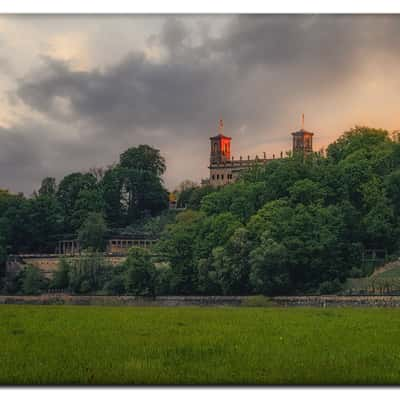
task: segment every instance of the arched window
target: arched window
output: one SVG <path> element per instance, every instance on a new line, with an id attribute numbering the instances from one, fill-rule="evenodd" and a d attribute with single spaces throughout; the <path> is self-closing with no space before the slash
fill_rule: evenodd
<path id="1" fill-rule="evenodd" d="M 218 150 L 218 143 L 214 143 L 214 147 L 213 145 L 214 149 L 215 150 L 213 150 L 215 154 Z"/>

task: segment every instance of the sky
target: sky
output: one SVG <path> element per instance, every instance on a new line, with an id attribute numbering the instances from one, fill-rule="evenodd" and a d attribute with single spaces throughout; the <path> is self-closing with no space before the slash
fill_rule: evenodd
<path id="1" fill-rule="evenodd" d="M 166 159 L 168 168 L 163 178 L 168 189 L 174 190 L 181 181 L 188 179 L 199 182 L 208 176 L 209 137 L 216 134 L 219 119 L 224 119 L 224 133 L 232 137 L 232 153 L 235 157 L 278 154 L 291 148 L 291 133 L 301 127 L 301 115 L 305 113 L 305 128 L 314 132 L 314 150 L 324 148 L 347 130 L 357 125 L 366 125 L 391 131 L 400 129 L 399 113 L 400 79 L 400 15 L 151 15 L 88 15 L 2 15 L 0 19 L 0 187 L 29 195 L 40 186 L 41 179 L 51 175 L 59 180 L 70 173 L 108 165 L 118 161 L 120 153 L 132 146 L 148 144 L 158 148 Z"/>

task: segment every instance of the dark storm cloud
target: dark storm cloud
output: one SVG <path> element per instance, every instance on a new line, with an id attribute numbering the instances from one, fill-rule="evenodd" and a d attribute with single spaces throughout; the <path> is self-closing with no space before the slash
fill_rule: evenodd
<path id="1" fill-rule="evenodd" d="M 154 39 L 167 50 L 167 58 L 161 63 L 149 62 L 142 53 L 135 52 L 128 55 L 118 63 L 104 71 L 75 71 L 65 62 L 45 57 L 42 70 L 22 79 L 17 94 L 21 100 L 33 108 L 57 120 L 66 121 L 82 118 L 98 125 L 100 130 L 109 130 L 116 134 L 137 128 L 167 130 L 176 135 L 199 132 L 207 121 L 222 113 L 234 123 L 240 123 L 245 114 L 249 120 L 262 116 L 274 116 L 283 104 L 287 105 L 300 91 L 320 93 L 351 78 L 355 69 L 360 68 L 373 50 L 370 43 L 379 48 L 393 42 L 392 37 L 398 30 L 398 20 L 392 17 L 345 16 L 244 16 L 233 19 L 220 39 L 204 38 L 202 45 L 190 46 L 190 32 L 180 19 L 168 18 L 160 35 Z M 251 100 L 268 97 L 272 100 L 266 110 L 261 111 L 251 106 Z M 381 30 L 388 32 L 388 38 Z"/>
<path id="2" fill-rule="evenodd" d="M 16 192 L 23 191 L 32 191 L 32 181 L 37 181 L 37 176 L 45 176 L 47 171 L 44 166 L 42 157 L 46 152 L 45 146 L 51 145 L 51 139 L 41 130 L 36 130 L 32 123 L 28 125 L 14 126 L 12 129 L 0 128 L 0 187 L 9 189 Z"/>
<path id="3" fill-rule="evenodd" d="M 178 125 L 193 124 L 201 114 L 208 114 L 215 103 L 222 104 L 227 81 L 234 83 L 228 78 L 229 70 L 219 66 L 196 64 L 189 65 L 172 61 L 165 64 L 156 64 L 148 62 L 142 54 L 132 53 L 118 64 L 104 72 L 93 71 L 87 72 L 73 71 L 63 62 L 47 59 L 43 77 L 38 79 L 32 76 L 22 81 L 17 93 L 21 100 L 33 108 L 57 120 L 66 121 L 77 118 L 88 120 L 104 128 L 120 131 L 129 128 L 141 128 L 154 129 L 167 128 L 174 129 Z M 65 101 L 68 111 L 61 110 L 59 106 L 60 99 Z"/>
<path id="4" fill-rule="evenodd" d="M 10 128 L 0 128 L 0 188 L 6 188 L 16 193 L 21 191 L 28 195 L 39 188 L 42 178 L 49 176 L 55 177 L 59 180 L 69 173 L 100 166 L 105 167 L 117 161 L 121 149 L 118 144 L 110 147 L 110 143 L 99 141 L 84 141 L 74 138 L 68 139 L 68 127 L 61 126 L 56 124 L 38 123 L 34 120 L 28 119 Z M 54 135 L 56 130 L 63 135 Z"/>
<path id="5" fill-rule="evenodd" d="M 115 143 L 131 140 L 131 144 L 147 141 L 159 147 L 179 141 L 180 151 L 187 146 L 188 158 L 180 160 L 182 167 L 189 161 L 191 149 L 201 142 L 205 143 L 221 115 L 236 132 L 245 124 L 252 130 L 252 140 L 275 140 L 280 133 L 269 133 L 296 103 L 309 101 L 317 104 L 326 96 L 335 96 L 336 92 L 351 92 L 351 80 L 359 74 L 372 59 L 380 66 L 380 55 L 389 53 L 397 58 L 399 54 L 400 17 L 394 16 L 317 16 L 313 15 L 293 16 L 271 15 L 233 17 L 219 37 L 209 36 L 206 29 L 202 29 L 200 42 L 193 40 L 192 26 L 185 23 L 185 18 L 167 17 L 160 34 L 151 36 L 148 41 L 149 46 L 161 46 L 166 56 L 160 61 L 152 61 L 139 51 L 128 53 L 123 59 L 104 70 L 77 71 L 66 62 L 50 58 L 43 58 L 43 67 L 20 79 L 15 97 L 64 129 L 78 120 L 90 128 L 75 139 L 76 151 L 76 168 L 84 164 L 86 151 L 93 152 L 90 144 L 98 142 L 98 152 L 106 152 L 109 147 L 116 148 Z M 2 177 L 12 173 L 13 157 L 21 146 L 31 150 L 25 163 L 31 174 L 44 172 L 41 162 L 43 150 L 32 142 L 30 126 L 18 126 L 18 135 L 0 134 L 0 146 L 12 148 L 10 152 L 1 152 Z M 57 147 L 56 132 L 47 131 L 41 137 L 48 147 Z M 65 151 L 60 157 L 66 164 L 71 155 Z M 186 178 L 184 173 L 176 181 Z"/>

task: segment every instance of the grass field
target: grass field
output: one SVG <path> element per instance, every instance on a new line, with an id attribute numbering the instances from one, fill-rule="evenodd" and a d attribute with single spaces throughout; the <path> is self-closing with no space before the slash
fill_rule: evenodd
<path id="1" fill-rule="evenodd" d="M 400 383 L 400 310 L 392 309 L 216 308 L 162 308 L 6 305 L 0 307 L 0 384 L 355 384 Z"/>

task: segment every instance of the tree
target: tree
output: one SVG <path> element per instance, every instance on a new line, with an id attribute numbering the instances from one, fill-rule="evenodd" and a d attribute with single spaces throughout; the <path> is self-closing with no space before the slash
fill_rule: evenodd
<path id="1" fill-rule="evenodd" d="M 345 159 L 349 155 L 360 149 L 367 150 L 373 148 L 382 143 L 389 143 L 390 139 L 388 131 L 380 129 L 371 128 L 364 126 L 356 126 L 343 134 L 341 137 L 327 147 L 327 156 L 337 162 Z"/>
<path id="2" fill-rule="evenodd" d="M 53 252 L 56 246 L 55 235 L 62 233 L 64 220 L 62 210 L 55 196 L 43 194 L 27 201 L 26 223 L 28 224 L 29 237 L 32 239 L 29 247 L 31 251 L 48 252 Z"/>
<path id="3" fill-rule="evenodd" d="M 197 282 L 197 272 L 194 258 L 195 250 L 194 245 L 201 223 L 204 218 L 204 214 L 200 212 L 191 210 L 187 210 L 177 215 L 176 219 L 176 223 L 168 225 L 162 233 L 161 237 L 155 248 L 155 253 L 160 254 L 160 260 L 168 262 L 171 267 L 171 292 L 178 294 L 188 294 L 196 292 Z"/>
<path id="4" fill-rule="evenodd" d="M 278 243 L 272 239 L 264 237 L 261 245 L 252 251 L 250 262 L 251 266 L 250 281 L 255 293 L 259 293 L 269 295 L 287 294 L 291 289 L 291 285 L 289 272 L 287 264 L 287 251 L 283 244 Z"/>
<path id="5" fill-rule="evenodd" d="M 63 178 L 59 185 L 57 192 L 57 197 L 63 210 L 65 217 L 66 231 L 73 231 L 79 228 L 79 223 L 81 223 L 81 219 L 76 220 L 72 216 L 78 212 L 78 204 L 80 208 L 83 203 L 77 204 L 77 203 L 82 191 L 95 191 L 97 188 L 97 182 L 95 177 L 89 173 L 72 173 Z"/>
<path id="6" fill-rule="evenodd" d="M 100 183 L 101 191 L 104 202 L 104 210 L 106 219 L 109 226 L 114 227 L 122 226 L 126 225 L 126 212 L 123 206 L 122 195 L 123 177 L 120 168 L 115 167 L 106 171 L 102 180 Z"/>
<path id="7" fill-rule="evenodd" d="M 385 187 L 385 191 L 392 204 L 394 208 L 394 212 L 399 216 L 400 214 L 400 169 L 397 169 L 385 177 L 384 182 Z"/>
<path id="8" fill-rule="evenodd" d="M 120 165 L 122 168 L 131 169 L 141 170 L 150 172 L 158 177 L 159 177 L 164 173 L 166 169 L 165 160 L 161 155 L 159 150 L 147 145 L 139 145 L 138 147 L 134 147 L 130 148 L 124 152 L 120 156 Z"/>
<path id="9" fill-rule="evenodd" d="M 32 266 L 28 266 L 23 273 L 22 284 L 22 288 L 23 294 L 30 295 L 36 295 L 41 293 L 45 289 L 46 289 L 48 284 L 41 271 L 36 267 Z"/>
<path id="10" fill-rule="evenodd" d="M 132 247 L 128 252 L 128 256 L 125 262 L 126 267 L 125 282 L 126 293 L 137 296 L 155 296 L 156 280 L 156 270 L 151 258 L 150 253 L 145 249 Z"/>
<path id="11" fill-rule="evenodd" d="M 183 208 L 188 206 L 189 200 L 191 196 L 196 189 L 199 189 L 199 185 L 196 182 L 188 180 L 183 180 L 178 186 L 176 190 L 177 194 L 178 192 L 177 199 L 177 204 L 179 208 Z"/>
<path id="12" fill-rule="evenodd" d="M 161 179 L 151 171 L 136 169 L 131 169 L 121 168 L 121 175 L 123 180 L 122 191 L 122 197 L 126 215 L 126 224 L 131 223 L 138 219 L 142 218 L 146 212 L 155 215 L 168 207 L 168 193 L 162 185 Z"/>
<path id="13" fill-rule="evenodd" d="M 78 239 L 82 248 L 85 249 L 90 249 L 94 251 L 103 251 L 105 246 L 105 235 L 107 231 L 107 227 L 104 220 L 102 214 L 96 213 L 90 213 L 82 226 L 78 232 Z"/>
<path id="14" fill-rule="evenodd" d="M 69 288 L 75 293 L 87 293 L 99 291 L 104 287 L 105 283 L 109 281 L 112 273 L 112 266 L 107 261 L 101 253 L 95 252 L 89 252 L 74 258 L 69 263 Z"/>
<path id="15" fill-rule="evenodd" d="M 90 190 L 88 189 L 82 189 L 79 193 L 77 198 L 75 202 L 74 210 L 70 218 L 71 224 L 75 229 L 79 229 L 91 213 L 103 214 L 104 208 L 104 201 L 101 192 L 97 186 L 95 188 Z"/>
<path id="16" fill-rule="evenodd" d="M 31 229 L 29 218 L 30 202 L 21 195 L 0 194 L 0 235 L 2 236 L 8 251 L 14 253 L 30 251 L 32 247 L 32 243 L 34 239 L 30 231 Z"/>
<path id="17" fill-rule="evenodd" d="M 6 271 L 7 251 L 5 243 L 5 241 L 0 235 L 0 290 L 3 286 L 3 282 L 4 283 L 3 279 L 5 276 Z"/>
<path id="18" fill-rule="evenodd" d="M 224 246 L 235 231 L 235 230 L 242 225 L 236 216 L 229 212 L 223 213 L 207 217 L 201 221 L 192 244 L 194 251 L 194 256 L 196 260 L 208 257 L 211 253 L 213 248 L 220 246 Z"/>
<path id="19" fill-rule="evenodd" d="M 300 180 L 296 181 L 293 186 L 289 189 L 290 199 L 295 203 L 300 203 L 306 205 L 314 203 L 323 203 L 326 196 L 326 193 L 322 186 L 318 183 L 307 178 Z"/>
<path id="20" fill-rule="evenodd" d="M 149 214 L 154 216 L 168 207 L 168 193 L 164 187 L 161 177 L 165 170 L 165 160 L 160 154 L 158 150 L 146 145 L 139 145 L 141 146 L 131 148 L 121 154 L 119 163 L 105 173 L 104 177 L 101 183 L 102 191 L 104 197 L 106 218 L 113 226 L 125 226 L 131 224 Z"/>
<path id="21" fill-rule="evenodd" d="M 58 264 L 58 267 L 53 276 L 52 282 L 51 283 L 51 287 L 57 289 L 66 289 L 69 287 L 70 283 L 70 266 L 68 262 L 65 258 L 61 258 Z"/>
<path id="22" fill-rule="evenodd" d="M 201 203 L 203 198 L 209 194 L 219 190 L 220 189 L 208 185 L 197 188 L 188 189 L 180 193 L 178 199 L 178 207 L 186 207 L 196 211 L 200 209 Z"/>
<path id="23" fill-rule="evenodd" d="M 126 265 L 122 264 L 113 268 L 111 274 L 110 278 L 106 281 L 103 288 L 108 295 L 122 295 L 126 293 L 125 285 L 125 281 Z"/>
<path id="24" fill-rule="evenodd" d="M 56 179 L 52 177 L 47 177 L 42 180 L 41 186 L 39 189 L 39 195 L 44 196 L 55 196 L 57 190 Z"/>
<path id="25" fill-rule="evenodd" d="M 224 273 L 217 273 L 218 281 L 220 284 L 224 293 L 235 295 L 248 294 L 251 292 L 249 279 L 250 271 L 250 253 L 253 247 L 250 237 L 249 231 L 242 227 L 238 227 L 231 236 L 224 249 L 226 256 L 226 261 L 229 267 Z"/>

